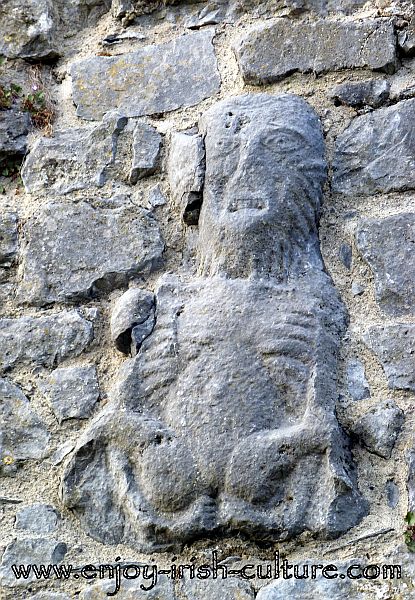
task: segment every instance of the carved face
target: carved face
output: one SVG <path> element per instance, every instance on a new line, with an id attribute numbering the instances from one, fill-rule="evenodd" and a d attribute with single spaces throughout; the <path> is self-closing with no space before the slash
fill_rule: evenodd
<path id="1" fill-rule="evenodd" d="M 257 266 L 260 270 L 261 254 L 265 255 L 271 250 L 280 254 L 286 252 L 295 245 L 305 246 L 310 243 L 310 239 L 317 236 L 317 219 L 321 196 L 321 187 L 325 177 L 324 146 L 319 121 L 312 109 L 301 98 L 285 95 L 275 97 L 262 94 L 244 96 L 221 103 L 206 113 L 202 121 L 202 129 L 205 134 L 206 160 L 206 176 L 200 224 L 201 242 L 201 253 L 209 256 L 208 263 L 213 261 L 212 248 L 217 242 L 216 255 L 224 265 L 224 245 L 246 260 L 246 251 L 255 254 Z M 265 271 L 272 267 L 263 264 Z"/>

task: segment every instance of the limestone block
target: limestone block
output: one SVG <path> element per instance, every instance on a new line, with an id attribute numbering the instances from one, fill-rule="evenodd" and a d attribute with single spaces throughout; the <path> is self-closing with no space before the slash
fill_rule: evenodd
<path id="1" fill-rule="evenodd" d="M 360 116 L 354 119 L 351 124 L 337 139 L 333 164 L 333 191 L 350 196 L 355 195 L 368 195 L 413 189 L 415 185 L 415 153 L 413 144 L 415 115 L 415 100 L 405 100 L 392 106 L 380 109 Z"/>
<path id="2" fill-rule="evenodd" d="M 171 42 L 148 46 L 127 54 L 111 57 L 95 57 L 86 59 L 72 65 L 73 100 L 77 107 L 78 116 L 91 120 L 100 120 L 106 112 L 117 109 L 128 117 L 148 115 L 170 111 L 186 106 L 192 106 L 213 95 L 219 91 L 220 82 L 212 40 L 214 35 L 212 31 L 207 30 L 180 37 Z"/>
<path id="3" fill-rule="evenodd" d="M 358 250 L 371 269 L 374 275 L 376 300 L 383 311 L 391 316 L 410 315 L 415 314 L 415 258 L 413 250 L 415 239 L 415 213 L 402 213 L 381 219 L 375 219 L 365 220 L 358 228 L 356 235 L 356 242 Z"/>
<path id="4" fill-rule="evenodd" d="M 25 228 L 26 244 L 22 251 L 23 259 L 22 265 L 23 279 L 20 291 L 22 300 L 37 305 L 42 305 L 56 301 L 70 301 L 93 296 L 100 290 L 107 291 L 126 284 L 129 278 L 151 268 L 153 262 L 161 256 L 164 247 L 157 223 L 149 213 L 126 200 L 113 208 L 93 208 L 88 202 L 70 203 L 48 202 L 37 210 L 35 214 L 26 221 Z"/>
<path id="5" fill-rule="evenodd" d="M 264 84 L 277 81 L 296 71 L 319 73 L 347 68 L 362 67 L 394 73 L 396 63 L 396 39 L 392 25 L 386 21 L 367 20 L 359 22 L 321 20 L 313 23 L 305 22 L 293 22 L 286 19 L 280 19 L 270 23 L 266 22 L 255 26 L 240 38 L 236 44 L 235 51 L 244 81 L 253 84 Z"/>

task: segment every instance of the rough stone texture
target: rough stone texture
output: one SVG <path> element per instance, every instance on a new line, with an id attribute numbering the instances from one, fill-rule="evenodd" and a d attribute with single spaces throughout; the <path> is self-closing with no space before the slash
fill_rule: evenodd
<path id="1" fill-rule="evenodd" d="M 77 114 L 85 119 L 98 120 L 108 111 L 116 108 L 129 117 L 155 114 L 173 110 L 183 106 L 192 106 L 218 92 L 220 83 L 212 41 L 213 31 L 204 31 L 180 37 L 171 42 L 154 46 L 148 46 L 129 54 L 113 57 L 97 57 L 89 58 L 74 64 L 71 70 L 73 85 L 73 99 L 77 107 Z"/>
<path id="2" fill-rule="evenodd" d="M 371 79 L 354 83 L 346 83 L 336 86 L 331 93 L 331 97 L 335 103 L 348 105 L 354 107 L 370 106 L 374 108 L 378 108 L 387 101 L 389 97 L 390 83 L 386 79 L 380 80 Z"/>
<path id="3" fill-rule="evenodd" d="M 308 578 L 302 579 L 290 578 L 292 579 L 281 579 L 266 586 L 261 589 L 256 597 L 256 600 L 328 600 L 342 600 L 346 599 L 351 600 L 370 600 L 357 587 L 351 579 L 345 578 L 328 579 L 321 576 L 314 579 L 310 578 L 310 569 L 309 567 Z M 299 566 L 299 576 L 303 575 L 303 570 L 306 561 Z M 339 572 L 343 573 L 343 569 L 339 566 Z M 333 577 L 333 573 L 329 571 L 328 575 Z M 288 573 L 293 575 L 293 568 Z M 316 564 L 315 560 L 312 564 Z"/>
<path id="4" fill-rule="evenodd" d="M 43 458 L 46 454 L 49 441 L 49 435 L 44 424 L 36 414 L 32 411 L 29 401 L 19 388 L 5 379 L 0 379 L 0 475 L 13 475 L 20 461 Z"/>
<path id="5" fill-rule="evenodd" d="M 411 21 L 407 29 L 403 31 L 398 34 L 398 44 L 403 53 L 407 56 L 413 56 L 415 53 L 415 17 L 412 17 Z"/>
<path id="6" fill-rule="evenodd" d="M 19 510 L 16 515 L 15 528 L 18 530 L 23 530 L 38 534 L 48 534 L 53 532 L 57 529 L 59 516 L 55 509 L 51 506 L 46 504 L 36 503 Z"/>
<path id="7" fill-rule="evenodd" d="M 415 325 L 408 323 L 400 323 L 392 325 L 374 326 L 369 328 L 363 337 L 363 341 L 377 356 L 382 365 L 384 371 L 388 381 L 389 388 L 394 389 L 402 389 L 415 391 L 415 376 L 414 365 L 415 343 Z"/>
<path id="8" fill-rule="evenodd" d="M 356 67 L 362 67 L 389 72 L 394 72 L 396 64 L 396 42 L 393 27 L 386 21 L 367 20 L 360 22 L 349 22 L 327 21 L 293 23 L 284 18 L 271 23 L 257 25 L 241 38 L 235 47 L 236 54 L 243 78 L 246 83 L 263 84 L 277 81 L 296 71 L 320 73 L 333 70 Z"/>
<path id="9" fill-rule="evenodd" d="M 54 137 L 41 137 L 36 141 L 23 166 L 21 174 L 25 188 L 28 193 L 39 193 L 43 191 L 53 192 L 57 194 L 66 194 L 74 191 L 97 187 L 101 187 L 106 183 L 109 169 L 115 160 L 118 137 L 127 123 L 127 119 L 119 114 L 108 114 L 101 125 L 94 127 L 87 127 L 56 132 Z"/>
<path id="10" fill-rule="evenodd" d="M 172 199 L 174 204 L 179 210 L 185 222 L 189 224 L 196 224 L 199 218 L 204 180 L 205 162 L 205 152 L 202 137 L 194 133 L 176 132 L 172 134 L 170 148 L 169 158 L 167 168 L 168 177 Z"/>
<path id="11" fill-rule="evenodd" d="M 202 581 L 196 579 L 183 581 L 180 586 L 180 590 L 184 600 L 254 600 L 254 594 L 253 590 L 248 582 L 235 577 L 226 579 L 221 578 L 214 580 L 213 579 Z"/>
<path id="12" fill-rule="evenodd" d="M 354 424 L 353 431 L 360 439 L 363 444 L 369 451 L 378 455 L 386 459 L 390 458 L 396 441 L 401 430 L 404 420 L 404 413 L 396 404 L 393 400 L 386 400 L 373 407 L 368 411 Z"/>
<path id="13" fill-rule="evenodd" d="M 384 219 L 364 221 L 359 227 L 356 234 L 357 248 L 374 273 L 376 299 L 381 309 L 386 313 L 393 316 L 410 315 L 415 314 L 415 258 L 413 250 L 415 239 L 415 213 L 402 213 Z"/>
<path id="14" fill-rule="evenodd" d="M 28 112 L 23 112 L 16 109 L 12 109 L 8 110 L 0 110 L 0 159 L 7 155 L 22 155 L 26 152 L 27 138 L 30 127 L 30 117 Z"/>
<path id="15" fill-rule="evenodd" d="M 111 5 L 111 0 L 70 0 L 70 2 L 63 0 L 59 4 L 59 13 L 61 25 L 61 30 L 63 24 L 63 35 L 70 37 L 79 34 L 82 28 L 95 25 L 99 18 L 109 10 Z"/>
<path id="16" fill-rule="evenodd" d="M 4 318 L 0 320 L 0 371 L 8 370 L 16 365 L 43 366 L 51 367 L 70 357 L 78 356 L 86 348 L 93 338 L 93 327 L 91 323 L 80 316 L 76 310 L 51 314 L 39 317 L 33 317 L 27 316 L 14 319 Z"/>
<path id="17" fill-rule="evenodd" d="M 385 488 L 388 504 L 391 508 L 395 508 L 398 504 L 400 496 L 400 493 L 399 488 L 393 480 L 389 480 L 386 484 Z"/>
<path id="18" fill-rule="evenodd" d="M 132 165 L 130 175 L 130 184 L 136 184 L 138 180 L 149 175 L 154 174 L 158 166 L 160 155 L 162 141 L 162 137 L 154 127 L 145 123 L 138 122 L 135 127 L 133 133 L 133 154 Z"/>
<path id="19" fill-rule="evenodd" d="M 39 60 L 55 58 L 58 54 L 55 38 L 56 30 L 56 8 L 51 0 L 2 0 L 0 7 L 0 30 L 5 33 L 0 37 L 0 55 L 12 58 L 25 58 Z"/>
<path id="20" fill-rule="evenodd" d="M 17 251 L 18 244 L 17 223 L 17 215 L 13 212 L 2 211 L 0 218 L 0 266 L 5 267 L 10 267 L 14 262 Z"/>
<path id="21" fill-rule="evenodd" d="M 33 573 L 26 579 L 16 579 L 11 568 L 13 564 L 20 565 L 37 564 L 59 564 L 63 559 L 67 551 L 67 547 L 65 543 L 59 542 L 53 539 L 39 538 L 14 539 L 5 549 L 0 567 L 0 583 L 5 586 L 13 588 L 28 585 L 37 579 Z"/>
<path id="22" fill-rule="evenodd" d="M 107 291 L 126 283 L 130 277 L 151 269 L 152 265 L 161 255 L 164 247 L 157 223 L 148 212 L 127 201 L 113 208 L 94 208 L 84 200 L 75 204 L 50 202 L 40 207 L 25 224 L 26 244 L 22 252 L 23 258 L 23 279 L 20 291 L 22 300 L 32 304 L 41 305 L 56 301 L 71 301 L 96 295 L 101 290 Z"/>
<path id="23" fill-rule="evenodd" d="M 346 371 L 347 381 L 347 388 L 349 393 L 353 400 L 358 401 L 370 397 L 370 389 L 365 374 L 364 365 L 358 360 L 352 360 L 348 362 Z"/>
<path id="24" fill-rule="evenodd" d="M 407 456 L 408 473 L 407 478 L 408 503 L 408 511 L 415 511 L 415 449 L 413 448 L 408 451 Z"/>
<path id="25" fill-rule="evenodd" d="M 32 596 L 28 597 L 28 600 L 71 600 L 70 596 L 67 596 L 69 595 L 63 593 L 46 591 L 42 591 Z"/>
<path id="26" fill-rule="evenodd" d="M 45 384 L 41 385 L 42 392 L 48 397 L 53 411 L 60 424 L 67 419 L 87 419 L 91 414 L 100 394 L 95 366 L 89 365 L 87 366 L 79 366 L 55 369 L 50 376 Z"/>
<path id="27" fill-rule="evenodd" d="M 42 591 L 32 596 L 28 597 L 28 600 L 71 600 L 70 596 L 67 596 L 69 595 L 63 593 L 46 591 Z"/>
<path id="28" fill-rule="evenodd" d="M 148 204 L 150 209 L 156 208 L 156 207 L 165 205 L 167 201 L 165 196 L 160 188 L 160 187 L 161 186 L 157 185 L 150 190 L 148 197 Z"/>
<path id="29" fill-rule="evenodd" d="M 198 276 L 188 281 L 171 276 L 163 277 L 156 295 L 156 325 L 152 334 L 145 339 L 138 355 L 123 366 L 109 403 L 81 436 L 63 474 L 62 502 L 74 511 L 90 535 L 109 544 L 125 541 L 147 551 L 166 549 L 215 532 L 244 534 L 254 539 L 286 539 L 306 530 L 322 537 L 336 537 L 360 521 L 367 507 L 357 490 L 347 442 L 334 413 L 336 358 L 346 316 L 332 282 L 324 270 L 319 248 L 317 216 L 326 174 L 323 137 L 317 116 L 306 102 L 295 96 L 246 95 L 218 103 L 203 116 L 200 125 L 206 142 L 206 176 L 199 234 Z M 98 501 L 103 510 L 95 511 Z"/>
<path id="30" fill-rule="evenodd" d="M 144 339 L 150 335 L 155 325 L 155 298 L 153 293 L 148 291 L 136 288 L 131 288 L 118 299 L 111 314 L 111 338 L 118 350 L 126 354 L 132 353 L 136 354 Z M 132 348 L 132 339 L 135 341 L 134 348 Z"/>
<path id="31" fill-rule="evenodd" d="M 333 167 L 333 191 L 348 195 L 366 195 L 411 189 L 415 188 L 415 154 L 413 140 L 415 134 L 413 126 L 415 119 L 415 100 L 406 100 L 390 107 L 382 108 L 354 119 L 351 124 L 337 139 Z"/>

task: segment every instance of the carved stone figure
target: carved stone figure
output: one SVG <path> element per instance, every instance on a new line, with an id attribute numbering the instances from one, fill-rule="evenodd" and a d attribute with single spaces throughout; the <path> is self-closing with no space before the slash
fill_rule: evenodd
<path id="1" fill-rule="evenodd" d="M 326 170 L 323 139 L 318 117 L 307 103 L 297 96 L 257 94 L 230 98 L 209 109 L 199 123 L 206 147 L 206 176 L 199 228 L 198 273 L 193 277 L 163 276 L 156 294 L 156 323 L 134 358 L 125 363 L 109 405 L 82 436 L 65 469 L 62 490 L 64 503 L 74 510 L 91 536 L 107 543 L 124 541 L 146 551 L 162 550 L 208 534 L 244 534 L 255 540 L 283 540 L 309 530 L 313 536 L 336 537 L 360 521 L 367 507 L 358 492 L 345 437 L 335 417 L 337 352 L 347 317 L 331 280 L 325 271 L 319 247 L 318 219 Z"/>

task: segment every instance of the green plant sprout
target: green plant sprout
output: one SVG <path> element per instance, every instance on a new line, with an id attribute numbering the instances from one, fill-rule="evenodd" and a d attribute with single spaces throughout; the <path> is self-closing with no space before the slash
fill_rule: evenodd
<path id="1" fill-rule="evenodd" d="M 408 524 L 404 536 L 406 544 L 410 552 L 415 552 L 415 512 L 408 512 L 405 518 L 405 522 Z"/>

